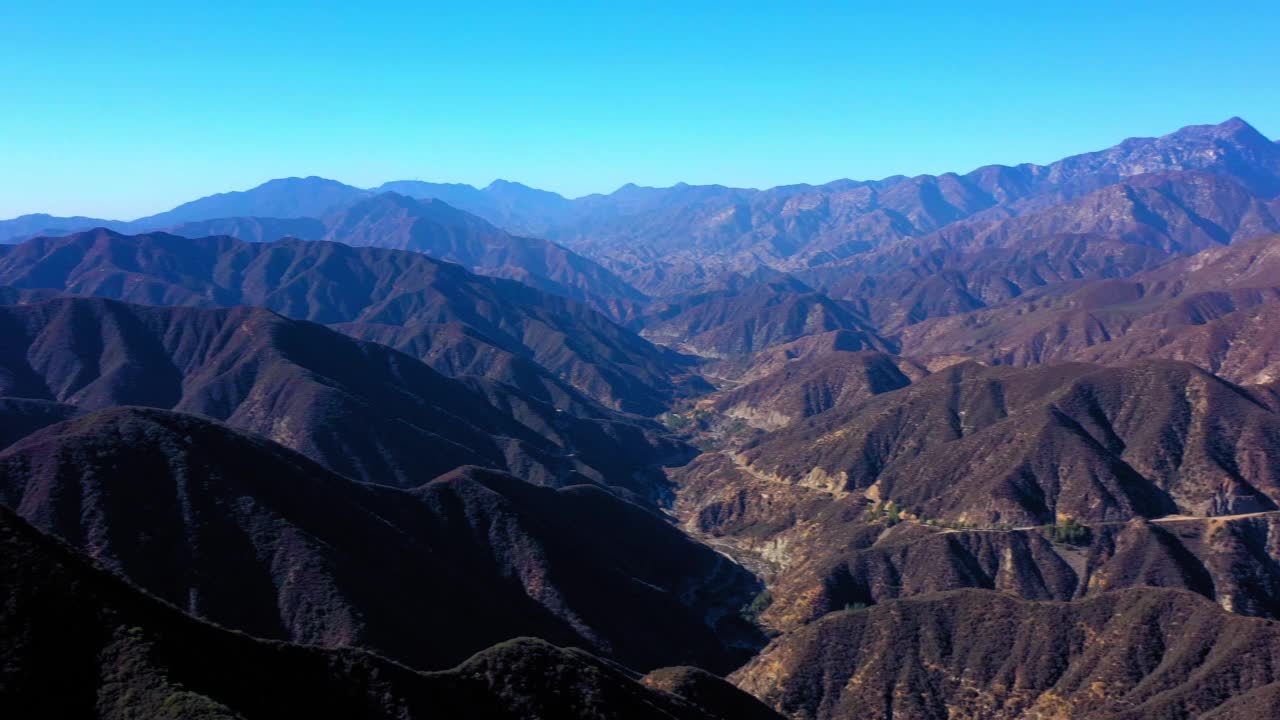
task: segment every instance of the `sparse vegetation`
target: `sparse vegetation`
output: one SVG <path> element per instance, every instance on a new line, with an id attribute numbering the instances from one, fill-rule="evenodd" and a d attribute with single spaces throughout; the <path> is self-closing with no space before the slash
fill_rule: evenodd
<path id="1" fill-rule="evenodd" d="M 754 623 L 758 622 L 760 616 L 774 601 L 771 593 L 767 588 L 756 595 L 751 602 L 742 608 L 741 613 L 742 617 L 750 622 Z"/>
<path id="2" fill-rule="evenodd" d="M 892 500 L 875 504 L 867 508 L 864 514 L 864 519 L 869 522 L 882 522 L 888 527 L 893 527 L 901 522 L 903 519 L 901 506 Z"/>
<path id="3" fill-rule="evenodd" d="M 670 430 L 675 432 L 679 432 L 688 428 L 692 425 L 692 420 L 684 415 L 674 412 L 664 414 L 660 418 L 661 422 Z"/>
<path id="4" fill-rule="evenodd" d="M 1081 545 L 1086 544 L 1091 540 L 1092 534 L 1090 528 L 1071 517 L 1059 518 L 1055 525 L 1047 526 L 1046 533 L 1051 541 L 1071 545 Z"/>

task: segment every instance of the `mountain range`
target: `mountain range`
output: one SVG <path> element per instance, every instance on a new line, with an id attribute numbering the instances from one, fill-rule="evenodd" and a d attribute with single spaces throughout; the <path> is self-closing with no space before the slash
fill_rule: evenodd
<path id="1" fill-rule="evenodd" d="M 0 594 L 0 707 L 38 707 L 46 716 L 223 718 L 300 716 L 756 719 L 1253 718 L 1276 716 L 1280 645 L 1280 146 L 1236 117 L 1041 165 L 987 166 L 971 172 L 757 189 L 680 185 L 570 198 L 503 180 L 481 187 L 404 180 L 364 189 L 317 177 L 279 179 L 128 222 L 32 215 L 0 222 L 0 547 L 7 573 Z"/>
<path id="2" fill-rule="evenodd" d="M 516 234 L 543 237 L 617 267 L 631 280 L 656 272 L 667 278 L 665 291 L 671 291 L 670 279 L 705 276 L 709 268 L 747 269 L 763 264 L 781 269 L 798 270 L 840 262 L 870 249 L 933 233 L 956 223 L 968 234 L 1010 234 L 1028 226 L 1025 219 L 1008 226 L 1004 221 L 1030 215 L 1042 226 L 1080 227 L 1090 224 L 1089 210 L 1105 203 L 1127 203 L 1135 209 L 1134 223 L 1143 225 L 1151 213 L 1182 212 L 1189 224 L 1210 223 L 1200 231 L 1211 235 L 1273 222 L 1274 199 L 1280 192 L 1280 147 L 1238 117 L 1217 125 L 1190 126 L 1161 138 L 1131 138 L 1107 150 L 1070 157 L 1048 165 L 986 166 L 962 175 L 891 177 L 875 181 L 838 180 L 821 185 L 789 185 L 764 190 L 680 184 L 666 189 L 626 185 L 612 193 L 571 199 L 503 180 L 481 189 L 460 185 L 396 180 L 368 190 L 317 177 L 276 179 L 250 190 L 208 196 L 159 214 L 126 222 L 30 215 L 0 223 L 0 239 L 101 226 L 136 232 L 232 218 L 323 218 L 383 193 L 439 200 Z M 637 283 L 649 294 L 665 285 L 657 280 Z M 1231 215 L 1224 229 L 1211 208 Z"/>

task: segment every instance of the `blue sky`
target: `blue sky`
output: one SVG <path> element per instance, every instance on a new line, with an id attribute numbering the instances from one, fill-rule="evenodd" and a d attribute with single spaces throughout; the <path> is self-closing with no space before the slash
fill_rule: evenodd
<path id="1" fill-rule="evenodd" d="M 486 184 L 497 176 L 572 195 L 610 191 L 622 184 L 719 183 L 750 187 L 969 169 L 988 163 L 1042 162 L 1112 144 L 1127 136 L 1163 134 L 1183 125 L 1243 117 L 1272 138 L 1279 136 L 1280 2 L 983 2 L 592 3 L 62 2 L 5 0 L 0 15 L 0 218 L 34 211 L 131 219 L 213 192 L 250 187 L 272 177 L 316 174 L 363 186 L 402 178 Z"/>

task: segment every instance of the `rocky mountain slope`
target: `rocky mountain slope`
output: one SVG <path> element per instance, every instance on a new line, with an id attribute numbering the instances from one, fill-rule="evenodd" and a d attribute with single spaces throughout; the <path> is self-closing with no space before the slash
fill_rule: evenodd
<path id="1" fill-rule="evenodd" d="M 845 330 L 807 338 L 782 346 L 777 354 L 785 356 L 816 339 L 829 340 L 834 346 L 819 352 L 809 352 L 776 363 L 778 368 L 731 390 L 711 396 L 698 404 L 725 416 L 742 419 L 752 426 L 767 430 L 774 430 L 834 408 L 857 405 L 873 396 L 904 387 L 928 374 L 926 370 L 902 358 L 878 352 L 858 350 L 863 345 Z M 775 366 L 773 362 L 765 360 L 755 364 L 754 370 Z"/>
<path id="2" fill-rule="evenodd" d="M 1275 509 L 1280 490 L 1272 455 L 1280 446 L 1280 416 L 1259 397 L 1187 363 L 1144 361 L 1127 366 L 1053 365 L 1024 370 L 963 364 L 935 374 L 898 392 L 886 393 L 849 408 L 830 411 L 752 442 L 740 456 L 754 473 L 839 494 L 852 493 L 878 501 L 893 500 L 913 514 L 962 522 L 1041 524 L 1063 517 L 1100 521 L 1180 512 L 1220 515 Z"/>
<path id="3" fill-rule="evenodd" d="M 687 530 L 725 550 L 766 578 L 771 593 L 757 613 L 766 625 L 787 632 L 841 608 L 941 590 L 983 587 L 1031 599 L 1067 600 L 1136 584 L 1189 589 L 1238 612 L 1273 618 L 1280 554 L 1270 526 L 1277 514 L 1278 399 L 1266 389 L 1237 387 L 1187 363 L 1148 360 L 1116 368 L 1078 364 L 1019 369 L 962 364 L 922 378 L 903 387 L 839 405 L 741 443 L 714 450 L 671 472 L 678 489 L 674 510 Z"/>
<path id="4" fill-rule="evenodd" d="M 858 334 L 864 350 L 885 350 L 891 347 L 850 305 L 832 299 L 792 278 L 784 277 L 775 280 L 735 279 L 721 288 L 675 298 L 653 305 L 640 322 L 645 337 L 701 356 L 713 358 L 744 358 L 771 347 L 793 341 L 805 336 L 842 330 Z"/>
<path id="5" fill-rule="evenodd" d="M 1050 526 L 1023 529 L 955 528 L 906 520 L 886 529 L 882 523 L 864 523 L 859 526 L 828 526 L 851 541 L 845 546 L 832 545 L 799 555 L 777 574 L 770 591 L 771 602 L 759 618 L 770 627 L 790 631 L 840 609 L 873 605 L 898 598 L 966 588 L 993 590 L 1030 600 L 1070 600 L 1124 588 L 1149 586 L 1181 589 L 1201 594 L 1230 612 L 1271 619 L 1280 618 L 1280 547 L 1275 544 L 1277 513 L 1263 512 L 1223 518 L 1174 516 L 1152 520 L 1139 519 L 1078 526 L 1072 535 Z"/>
<path id="6" fill-rule="evenodd" d="M 961 591 L 892 602 L 869 609 L 834 613 L 775 642 L 732 678 L 735 682 L 792 718 L 1025 718 L 1249 718 L 1270 716 L 1278 690 L 1275 666 L 1280 627 L 1274 623 L 1230 615 L 1195 594 L 1177 591 L 1145 589 L 1110 593 L 1072 603 L 1028 602 L 990 591 Z"/>

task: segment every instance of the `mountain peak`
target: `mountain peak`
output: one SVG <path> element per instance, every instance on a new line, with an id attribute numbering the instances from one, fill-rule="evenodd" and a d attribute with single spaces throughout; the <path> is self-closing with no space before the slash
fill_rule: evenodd
<path id="1" fill-rule="evenodd" d="M 484 189 L 491 190 L 507 188 L 524 189 L 532 189 L 528 186 L 521 183 L 500 178 L 496 178 Z"/>
<path id="2" fill-rule="evenodd" d="M 1264 135 L 1248 122 L 1237 116 L 1234 116 L 1218 126 L 1223 133 L 1238 139 L 1247 140 L 1253 142 L 1261 142 L 1270 144 L 1271 140 Z"/>
<path id="3" fill-rule="evenodd" d="M 255 190 L 267 188 L 276 188 L 288 186 L 321 187 L 349 188 L 354 190 L 357 189 L 339 181 L 314 175 L 304 177 L 294 176 L 271 179 L 251 189 Z"/>
<path id="4" fill-rule="evenodd" d="M 1238 116 L 1234 116 L 1216 125 L 1193 125 L 1184 127 L 1173 133 L 1168 137 L 1202 137 L 1224 139 L 1230 139 L 1243 144 L 1250 144 L 1260 142 L 1270 144 L 1270 140 L 1249 123 Z"/>

